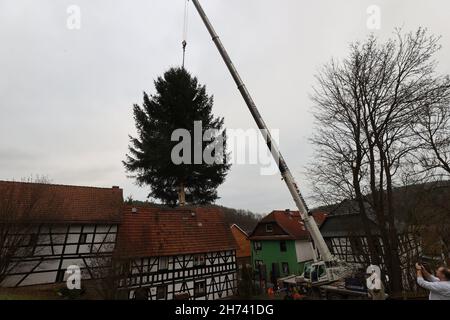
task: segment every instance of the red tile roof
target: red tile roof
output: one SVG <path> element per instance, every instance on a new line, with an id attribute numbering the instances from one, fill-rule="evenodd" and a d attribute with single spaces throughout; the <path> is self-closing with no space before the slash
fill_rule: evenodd
<path id="1" fill-rule="evenodd" d="M 117 187 L 109 188 L 84 187 L 61 185 L 0 181 L 0 206 L 8 206 L 15 217 L 21 216 L 26 218 L 27 221 L 40 223 L 42 222 L 55 223 L 119 223 L 123 209 L 123 190 Z M 0 215 L 0 219 L 5 218 L 5 210 L 2 210 L 4 215 Z"/>
<path id="2" fill-rule="evenodd" d="M 257 226 L 250 236 L 250 240 L 258 240 L 281 239 L 283 238 L 297 240 L 302 240 L 309 239 L 309 234 L 300 215 L 299 211 L 275 210 L 263 218 L 257 225 L 263 225 L 269 223 L 275 223 L 285 232 L 281 235 L 269 234 L 262 234 L 255 231 L 260 230 Z M 327 215 L 327 214 L 323 212 L 316 212 L 318 211 L 312 213 L 315 220 L 319 227 L 325 220 Z"/>
<path id="3" fill-rule="evenodd" d="M 212 252 L 230 250 L 236 250 L 237 246 L 229 227 L 225 221 L 221 210 L 214 208 L 164 209 L 145 206 L 126 206 L 122 224 L 119 229 L 117 248 L 117 254 L 122 257 L 132 258 L 143 257 L 163 256 Z M 138 209 L 136 213 L 131 212 L 134 208 Z"/>
<path id="4" fill-rule="evenodd" d="M 239 227 L 238 225 L 234 224 L 230 227 L 234 238 L 238 246 L 238 248 L 236 252 L 236 257 L 238 258 L 245 257 L 249 257 L 251 256 L 251 252 L 250 241 L 246 232 Z"/>

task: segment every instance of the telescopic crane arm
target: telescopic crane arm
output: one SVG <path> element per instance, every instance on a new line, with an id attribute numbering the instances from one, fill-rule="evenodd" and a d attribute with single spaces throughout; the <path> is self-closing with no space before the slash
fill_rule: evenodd
<path id="1" fill-rule="evenodd" d="M 291 173 L 276 143 L 272 138 L 267 126 L 263 120 L 251 96 L 241 78 L 231 59 L 198 0 L 192 0 L 193 3 L 211 36 L 233 78 L 247 105 L 249 110 L 262 134 L 271 153 L 278 165 L 281 175 L 287 186 L 305 224 L 320 254 L 323 261 L 328 262 L 335 261 L 330 252 L 320 231 L 313 217 L 309 214 L 309 210 L 303 197 L 299 190 Z"/>

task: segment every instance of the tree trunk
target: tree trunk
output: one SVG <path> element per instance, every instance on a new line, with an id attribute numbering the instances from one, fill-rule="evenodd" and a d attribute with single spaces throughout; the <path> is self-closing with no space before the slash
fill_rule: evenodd
<path id="1" fill-rule="evenodd" d="M 369 145 L 369 149 L 370 187 L 372 196 L 373 208 L 375 213 L 380 234 L 383 246 L 383 259 L 385 266 L 386 272 L 389 277 L 389 281 L 390 282 L 386 283 L 388 289 L 392 287 L 391 283 L 391 279 L 393 278 L 392 272 L 392 268 L 391 245 L 387 228 L 387 224 L 383 206 L 383 197 L 384 197 L 382 185 L 383 185 L 383 171 L 381 167 L 380 171 L 380 175 L 379 179 L 380 191 L 377 187 L 375 160 L 374 146 L 372 143 Z"/>
<path id="2" fill-rule="evenodd" d="M 356 198 L 358 203 L 360 215 L 366 237 L 367 238 L 370 260 L 370 264 L 380 265 L 380 260 L 375 246 L 372 232 L 370 228 L 370 222 L 365 209 L 364 201 L 359 182 L 358 178 L 357 169 L 359 172 L 359 165 L 354 169 L 353 180 L 355 191 Z"/>
<path id="3" fill-rule="evenodd" d="M 388 214 L 390 243 L 392 267 L 392 277 L 391 281 L 392 285 L 392 292 L 399 294 L 403 291 L 402 274 L 400 257 L 398 252 L 400 248 L 399 244 L 398 233 L 395 224 L 395 210 L 393 204 L 392 177 L 391 177 L 390 168 L 385 157 L 383 156 L 382 160 L 384 164 L 386 177 L 387 189 Z"/>
<path id="4" fill-rule="evenodd" d="M 179 185 L 178 190 L 178 194 L 179 206 L 185 206 L 186 202 L 185 197 L 185 191 L 184 182 L 180 182 Z"/>
<path id="5" fill-rule="evenodd" d="M 361 188 L 360 181 L 361 168 L 361 164 L 363 160 L 363 144 L 361 141 L 361 106 L 357 109 L 356 114 L 358 120 L 354 126 L 354 130 L 356 150 L 356 155 L 355 164 L 353 168 L 352 167 L 353 185 L 354 189 L 359 208 L 359 212 L 361 219 L 363 227 L 367 240 L 369 252 L 369 260 L 365 262 L 371 264 L 380 265 L 380 259 L 377 253 L 371 228 L 370 227 L 370 222 L 366 210 L 364 198 Z M 356 90 L 355 95 L 357 96 Z"/>

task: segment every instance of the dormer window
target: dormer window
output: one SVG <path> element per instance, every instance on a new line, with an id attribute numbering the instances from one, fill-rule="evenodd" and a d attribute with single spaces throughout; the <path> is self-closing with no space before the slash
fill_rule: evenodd
<path id="1" fill-rule="evenodd" d="M 273 232 L 273 228 L 272 224 L 266 224 L 266 232 Z"/>

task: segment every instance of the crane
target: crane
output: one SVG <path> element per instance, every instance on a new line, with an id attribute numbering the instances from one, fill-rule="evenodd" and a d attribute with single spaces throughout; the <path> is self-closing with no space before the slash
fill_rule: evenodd
<path id="1" fill-rule="evenodd" d="M 331 282 L 342 278 L 348 270 L 346 264 L 332 255 L 312 215 L 311 215 L 306 203 L 296 183 L 292 174 L 279 150 L 278 146 L 271 136 L 267 126 L 261 116 L 253 99 L 245 85 L 215 30 L 198 0 L 192 0 L 195 7 L 202 20 L 205 25 L 237 86 L 250 112 L 265 140 L 266 144 L 277 164 L 281 175 L 300 213 L 302 219 L 320 255 L 320 260 L 312 264 L 309 269 L 310 275 L 315 274 L 314 279 L 305 273 L 305 277 L 309 278 L 312 282 Z"/>

